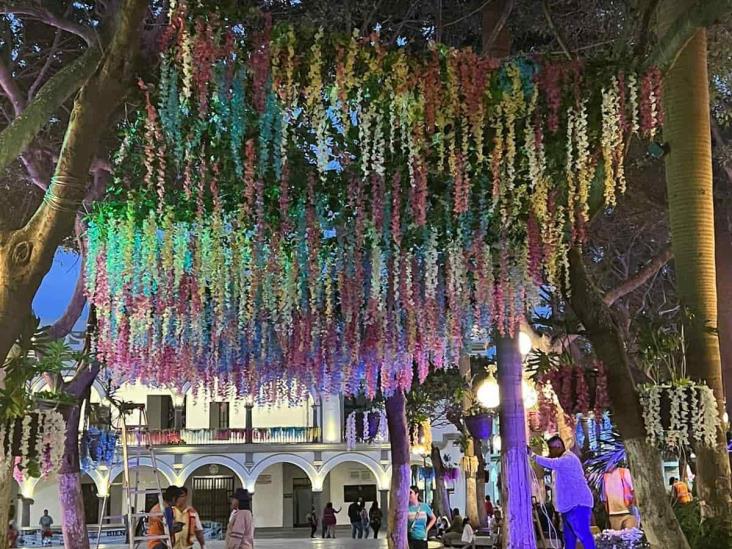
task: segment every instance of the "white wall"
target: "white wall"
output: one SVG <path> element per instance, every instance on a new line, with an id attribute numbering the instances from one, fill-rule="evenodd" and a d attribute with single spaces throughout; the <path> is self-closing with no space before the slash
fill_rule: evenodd
<path id="1" fill-rule="evenodd" d="M 34 503 L 30 508 L 30 527 L 37 527 L 39 523 L 39 519 L 43 514 L 44 509 L 48 509 L 50 515 L 54 520 L 54 525 L 61 526 L 62 515 L 58 497 L 58 487 L 55 475 L 51 475 L 48 479 L 39 481 L 36 485 L 33 494 Z"/>
<path id="2" fill-rule="evenodd" d="M 299 406 L 295 406 L 291 407 L 284 404 L 276 407 L 263 407 L 255 406 L 252 411 L 253 413 L 252 421 L 255 428 L 264 427 L 284 427 L 307 426 L 312 425 L 312 413 L 309 401 Z"/>
<path id="3" fill-rule="evenodd" d="M 323 505 L 330 500 L 336 510 L 342 508 L 341 512 L 337 514 L 338 524 L 348 525 L 350 523 L 347 512 L 349 503 L 344 502 L 344 486 L 349 485 L 376 485 L 376 479 L 369 469 L 357 463 L 352 463 L 348 462 L 337 465 L 328 475 L 329 483 L 329 494 L 326 498 L 324 493 Z M 370 508 L 370 502 L 367 502 L 367 508 Z M 376 494 L 378 500 L 379 494 L 377 489 Z"/>
<path id="4" fill-rule="evenodd" d="M 112 486 L 110 492 L 110 498 L 108 503 L 109 511 L 109 515 L 116 516 L 127 512 L 127 505 L 122 486 Z M 143 466 L 139 468 L 134 468 L 130 470 L 130 481 L 133 486 L 135 483 L 135 470 L 139 471 L 139 485 L 141 489 L 146 488 L 157 488 L 154 470 L 148 467 Z M 145 494 L 138 494 L 137 501 L 133 503 L 137 511 L 143 511 L 145 499 Z M 164 475 L 160 474 L 158 476 L 161 488 L 164 492 L 169 483 Z M 121 473 L 113 482 L 112 484 L 121 483 L 123 478 Z"/>
<path id="5" fill-rule="evenodd" d="M 338 443 L 342 442 L 342 432 L 343 426 L 341 410 L 341 400 L 339 395 L 333 396 L 323 397 L 322 404 L 322 411 L 323 423 L 322 427 L 324 443 Z"/>
<path id="6" fill-rule="evenodd" d="M 283 523 L 283 464 L 279 463 L 270 466 L 261 473 L 257 481 L 253 498 L 253 510 L 255 527 L 282 527 Z"/>

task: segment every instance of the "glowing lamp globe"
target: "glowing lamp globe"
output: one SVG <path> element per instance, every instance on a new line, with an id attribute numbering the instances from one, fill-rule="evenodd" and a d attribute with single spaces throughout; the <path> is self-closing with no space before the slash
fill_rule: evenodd
<path id="1" fill-rule="evenodd" d="M 520 354 L 525 357 L 531 352 L 532 348 L 532 342 L 531 337 L 527 334 L 521 330 L 518 337 Z"/>
<path id="2" fill-rule="evenodd" d="M 481 406 L 490 409 L 498 407 L 500 400 L 500 393 L 498 384 L 494 376 L 492 374 L 481 383 L 476 392 L 476 397 Z"/>
<path id="3" fill-rule="evenodd" d="M 523 401 L 525 409 L 533 408 L 537 404 L 538 400 L 538 395 L 536 390 L 533 385 L 525 380 L 522 380 L 522 391 Z"/>
<path id="4" fill-rule="evenodd" d="M 495 435 L 493 438 L 492 442 L 493 450 L 495 453 L 500 453 L 501 449 L 501 439 L 500 435 Z"/>

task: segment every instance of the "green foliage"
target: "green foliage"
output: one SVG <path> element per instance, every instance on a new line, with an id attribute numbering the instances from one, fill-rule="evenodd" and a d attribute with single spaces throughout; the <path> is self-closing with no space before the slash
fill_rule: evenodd
<path id="1" fill-rule="evenodd" d="M 34 397 L 30 390 L 30 382 L 43 374 L 60 374 L 70 362 L 82 359 L 84 355 L 70 349 L 65 342 L 50 338 L 44 329 L 39 328 L 39 318 L 31 317 L 26 321 L 14 346 L 3 364 L 4 378 L 4 386 L 0 391 L 0 421 L 4 422 L 12 418 L 21 417 L 33 407 Z M 69 397 L 60 393 L 48 391 L 35 396 L 52 400 L 67 401 Z"/>
<path id="2" fill-rule="evenodd" d="M 697 499 L 691 503 L 682 505 L 680 504 L 674 506 L 674 511 L 683 532 L 692 549 L 704 549 L 732 547 L 732 540 L 729 535 L 722 527 L 719 521 L 709 520 L 702 520 L 699 500 Z"/>
<path id="3" fill-rule="evenodd" d="M 408 422 L 414 424 L 429 420 L 433 422 L 439 419 L 445 419 L 451 421 L 462 416 L 462 403 L 464 395 L 468 392 L 472 393 L 471 389 L 456 368 L 450 368 L 441 370 L 435 370 L 428 375 L 423 384 L 414 387 L 407 395 L 406 409 Z"/>

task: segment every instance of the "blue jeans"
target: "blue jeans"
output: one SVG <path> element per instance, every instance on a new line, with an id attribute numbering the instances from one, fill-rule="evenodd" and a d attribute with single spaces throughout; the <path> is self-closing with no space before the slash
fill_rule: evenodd
<path id="1" fill-rule="evenodd" d="M 352 522 L 352 539 L 356 539 L 357 536 L 360 540 L 363 536 L 363 529 L 362 524 L 359 520 L 359 522 Z M 358 536 L 356 535 L 358 532 Z"/>
<path id="2" fill-rule="evenodd" d="M 597 549 L 590 529 L 592 508 L 584 506 L 577 506 L 565 513 L 562 513 L 563 523 L 563 535 L 566 549 L 575 549 L 578 540 L 581 542 L 584 549 Z"/>

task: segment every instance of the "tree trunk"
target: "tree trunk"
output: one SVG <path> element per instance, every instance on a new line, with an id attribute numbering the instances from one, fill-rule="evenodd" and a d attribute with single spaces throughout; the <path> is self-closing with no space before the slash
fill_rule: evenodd
<path id="1" fill-rule="evenodd" d="M 487 526 L 487 514 L 485 508 L 485 484 L 486 480 L 485 475 L 486 463 L 483 455 L 482 442 L 478 440 L 476 443 L 476 455 L 478 462 L 478 467 L 476 481 L 476 497 L 478 516 L 480 526 Z"/>
<path id="2" fill-rule="evenodd" d="M 732 309 L 730 305 L 732 301 L 732 237 L 725 216 L 719 215 L 715 222 L 715 257 L 717 276 L 717 300 L 719 313 L 718 324 L 721 362 L 728 416 L 732 416 Z"/>
<path id="3" fill-rule="evenodd" d="M 13 478 L 12 473 L 15 461 L 3 462 L 0 468 L 0 517 L 6 517 L 2 524 L 7 525 L 11 507 L 13 503 L 11 499 Z M 0 548 L 7 547 L 7 528 L 0 528 Z"/>
<path id="4" fill-rule="evenodd" d="M 642 411 L 631 373 L 629 360 L 620 330 L 599 291 L 592 283 L 586 273 L 581 252 L 575 248 L 569 253 L 571 294 L 571 305 L 581 322 L 598 358 L 603 361 L 608 373 L 608 392 L 612 403 L 613 417 L 622 437 L 635 483 L 635 493 L 642 516 L 643 528 L 652 547 L 670 549 L 689 549 L 689 545 L 683 534 L 666 495 L 661 470 L 661 457 L 658 451 L 647 444 L 642 417 Z"/>
<path id="5" fill-rule="evenodd" d="M 531 481 L 527 451 L 526 420 L 522 394 L 522 359 L 518 344 L 518 338 L 498 337 L 496 341 L 498 372 L 498 382 L 501 394 L 500 417 L 502 466 L 501 471 L 502 479 L 501 486 L 504 521 L 503 548 L 508 549 L 536 549 L 536 542 L 534 532 L 531 497 Z"/>
<path id="6" fill-rule="evenodd" d="M 437 516 L 444 516 L 451 517 L 449 496 L 445 480 L 445 469 L 440 452 L 439 448 L 433 444 L 431 450 L 431 460 L 435 477 L 436 495 L 435 499 L 436 505 L 435 512 Z"/>
<path id="7" fill-rule="evenodd" d="M 664 80 L 664 103 L 666 115 L 663 134 L 670 151 L 666 158 L 666 176 L 670 223 L 678 294 L 681 304 L 688 308 L 694 317 L 685 321 L 687 373 L 692 379 L 705 382 L 715 393 L 720 417 L 724 414 L 724 398 L 719 341 L 716 331 L 718 322 L 715 253 L 713 188 L 707 59 L 706 31 L 701 27 L 683 47 Z M 717 443 L 714 448 L 697 447 L 698 491 L 702 504 L 702 516 L 712 518 L 732 536 L 732 491 L 730 487 L 730 466 L 724 429 L 720 426 L 717 432 Z M 659 24 L 662 31 L 668 30 L 696 4 L 692 0 L 668 0 L 661 6 Z"/>
<path id="8" fill-rule="evenodd" d="M 391 459 L 392 469 L 390 494 L 391 498 L 388 510 L 388 533 L 387 537 L 389 549 L 407 549 L 408 545 L 407 536 L 408 508 L 411 472 L 409 435 L 407 425 L 405 404 L 406 400 L 403 392 L 398 391 L 386 400 L 385 404 L 391 448 Z"/>
<path id="9" fill-rule="evenodd" d="M 79 452 L 79 431 L 81 404 L 76 404 L 65 413 L 66 429 L 63 460 L 58 475 L 59 500 L 62 511 L 62 530 L 65 547 L 72 547 L 80 549 L 89 549 L 89 540 L 87 531 L 82 492 Z"/>
<path id="10" fill-rule="evenodd" d="M 475 442 L 463 425 L 463 433 L 466 438 L 466 446 L 464 451 L 463 464 L 462 468 L 465 476 L 465 490 L 466 504 L 465 515 L 470 521 L 473 526 L 477 526 L 479 523 L 477 500 L 477 483 L 476 478 L 477 464 L 477 460 L 475 452 Z M 472 380 L 472 376 L 470 356 L 465 354 L 460 357 L 459 364 L 459 370 L 468 387 L 471 387 Z M 463 416 L 468 416 L 473 401 L 470 394 L 466 393 L 463 397 Z"/>

